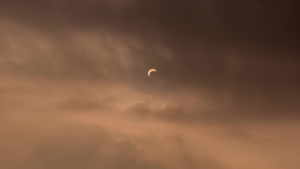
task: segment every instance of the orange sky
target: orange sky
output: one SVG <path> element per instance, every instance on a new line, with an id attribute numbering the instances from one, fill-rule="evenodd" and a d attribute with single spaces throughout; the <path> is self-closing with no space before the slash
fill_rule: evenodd
<path id="1" fill-rule="evenodd" d="M 234 0 L 224 2 L 213 0 L 193 1 L 113 0 L 108 2 L 100 0 L 35 0 L 21 1 L 1 0 L 0 8 L 0 168 L 11 169 L 196 169 L 300 169 L 300 125 L 299 120 L 300 83 L 299 36 L 296 21 L 299 16 L 298 7 L 291 1 L 264 2 L 256 0 L 250 2 Z M 158 71 L 148 77 L 147 72 L 149 68 L 154 68 Z"/>

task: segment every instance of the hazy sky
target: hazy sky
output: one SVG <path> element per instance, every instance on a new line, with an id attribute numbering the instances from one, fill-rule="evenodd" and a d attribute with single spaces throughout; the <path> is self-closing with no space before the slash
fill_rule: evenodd
<path id="1" fill-rule="evenodd" d="M 300 61 L 299 6 L 296 1 L 286 0 L 181 0 L 42 0 L 0 0 L 0 168 L 7 169 L 255 169 L 299 169 L 300 145 Z M 157 70 L 149 78 L 146 73 L 151 67 Z"/>

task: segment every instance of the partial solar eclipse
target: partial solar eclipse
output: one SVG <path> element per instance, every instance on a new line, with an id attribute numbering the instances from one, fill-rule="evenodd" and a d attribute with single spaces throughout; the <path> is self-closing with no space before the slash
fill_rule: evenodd
<path id="1" fill-rule="evenodd" d="M 157 72 L 155 71 L 157 70 L 152 68 L 148 70 L 148 76 L 149 78 L 152 72 Z"/>

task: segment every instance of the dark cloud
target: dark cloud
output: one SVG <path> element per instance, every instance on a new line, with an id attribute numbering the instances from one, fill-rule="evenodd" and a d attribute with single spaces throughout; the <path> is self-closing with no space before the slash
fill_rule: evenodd
<path id="1" fill-rule="evenodd" d="M 43 0 L 1 0 L 0 5 L 0 113 L 3 133 L 0 140 L 0 149 L 6 152 L 5 160 L 0 162 L 6 168 L 31 168 L 121 168 L 197 168 L 220 169 L 224 166 L 235 168 L 282 168 L 292 168 L 298 164 L 293 161 L 275 160 L 283 157 L 273 152 L 293 149 L 288 145 L 296 145 L 292 140 L 299 140 L 295 131 L 299 127 L 293 123 L 299 121 L 300 82 L 299 38 L 299 4 L 292 0 L 285 1 L 207 0 L 166 1 L 138 0 Z M 73 125 L 65 126 L 45 117 L 57 119 L 65 119 L 82 123 L 102 125 L 107 129 Z M 280 142 L 267 127 L 278 123 L 280 136 L 291 138 Z M 260 135 L 265 135 L 270 141 L 269 154 L 261 142 L 255 142 Z M 176 129 L 187 135 L 178 134 L 180 139 L 166 140 L 167 135 L 177 133 Z M 158 71 L 149 79 L 146 75 L 147 69 L 155 67 Z M 50 121 L 62 128 L 49 129 L 51 125 L 45 127 L 42 121 L 46 123 Z M 265 165 L 260 165 L 259 155 L 254 155 L 254 150 L 260 153 Z M 292 125 L 286 135 L 284 126 L 287 122 Z M 239 153 L 240 159 L 230 159 L 229 150 L 233 157 Z M 113 137 L 124 138 L 130 141 L 118 141 Z M 215 141 L 213 132 L 221 135 Z M 26 124 L 19 124 L 23 117 Z M 266 130 L 257 130 L 256 125 Z M 14 160 L 13 154 L 19 154 Z M 254 146 L 249 148 L 245 143 Z M 275 165 L 269 161 L 277 161 Z"/>
<path id="2" fill-rule="evenodd" d="M 114 79 L 124 80 L 130 78 L 135 81 L 133 85 L 141 87 L 139 81 L 144 80 L 134 72 L 141 71 L 153 65 L 161 72 L 160 77 L 164 82 L 166 88 L 172 84 L 181 88 L 192 87 L 196 90 L 200 89 L 211 90 L 216 99 L 222 100 L 223 95 L 230 95 L 237 104 L 247 107 L 265 107 L 269 109 L 276 105 L 276 109 L 297 108 L 299 89 L 299 64 L 297 44 L 299 45 L 296 20 L 298 14 L 297 5 L 292 1 L 263 2 L 259 1 L 199 1 L 174 1 L 171 6 L 168 1 L 127 1 L 123 2 L 115 1 L 110 2 L 98 1 L 50 1 L 25 1 L 1 1 L 2 19 L 11 20 L 29 25 L 33 31 L 45 32 L 47 36 L 54 36 L 55 41 L 49 42 L 55 46 L 45 60 L 40 57 L 41 53 L 45 55 L 44 50 L 37 53 L 34 49 L 23 63 L 7 62 L 8 70 L 15 73 L 37 74 L 54 78 L 59 77 L 63 79 L 73 78 L 100 79 L 105 82 Z M 102 56 L 108 53 L 92 53 L 90 45 L 97 42 L 79 43 L 74 43 L 81 40 L 66 34 L 71 28 L 83 32 L 93 32 L 99 30 L 123 39 L 136 38 L 141 45 L 138 49 L 125 40 L 121 41 L 130 51 L 126 59 L 133 63 L 129 68 L 124 66 L 118 57 L 111 55 L 102 60 Z M 171 53 L 170 60 L 165 58 L 155 50 L 155 45 L 160 45 Z M 102 43 L 110 53 L 115 51 L 113 44 L 108 41 L 112 39 L 99 36 L 103 39 Z M 34 40 L 28 48 L 39 48 Z"/>
<path id="3" fill-rule="evenodd" d="M 227 44 L 240 45 L 259 48 L 268 48 L 274 50 L 278 48 L 292 48 L 297 49 L 295 45 L 299 43 L 296 33 L 299 27 L 295 21 L 299 15 L 297 8 L 296 1 L 278 1 L 274 2 L 266 1 L 253 1 L 249 2 L 243 1 L 208 1 L 204 0 L 199 2 L 191 0 L 185 1 L 173 1 L 171 6 L 169 1 L 147 1 L 130 0 L 121 2 L 117 1 L 106 2 L 101 0 L 81 1 L 82 0 L 72 1 L 67 0 L 61 1 L 33 1 L 1 1 L 2 17 L 34 24 L 43 30 L 50 26 L 51 32 L 58 30 L 66 30 L 62 28 L 71 27 L 94 30 L 101 28 L 120 32 L 145 36 L 155 41 L 164 39 L 166 44 L 181 45 L 195 47 L 198 45 L 220 47 Z M 153 34 L 158 36 L 151 37 Z"/>

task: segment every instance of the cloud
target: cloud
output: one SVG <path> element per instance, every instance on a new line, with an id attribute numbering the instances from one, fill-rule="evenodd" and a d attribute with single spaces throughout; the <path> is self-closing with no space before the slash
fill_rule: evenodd
<path id="1" fill-rule="evenodd" d="M 298 162 L 294 159 L 300 152 L 295 148 L 299 140 L 297 136 L 299 116 L 300 87 L 299 74 L 299 27 L 297 23 L 299 16 L 298 7 L 293 0 L 272 2 L 255 0 L 250 2 L 233 0 L 227 1 L 205 0 L 168 1 L 138 0 L 47 0 L 41 1 L 1 0 L 0 5 L 0 99 L 1 132 L 0 146 L 1 152 L 6 152 L 0 162 L 1 168 L 119 168 L 120 164 L 124 168 L 205 168 L 210 169 L 251 167 L 259 169 L 278 168 L 299 168 Z M 150 79 L 146 74 L 150 67 L 158 70 Z"/>
<path id="2" fill-rule="evenodd" d="M 1 140 L 2 157 L 7 160 L 0 164 L 2 167 L 9 168 L 60 168 L 102 168 L 113 169 L 122 167 L 129 168 L 146 168 L 150 169 L 155 168 L 164 168 L 162 164 L 148 159 L 147 158 L 143 151 L 136 147 L 136 145 L 130 141 L 116 141 L 105 128 L 98 126 L 94 126 L 78 124 L 67 124 L 67 122 L 62 123 L 55 120 L 48 120 L 46 123 L 42 124 L 36 121 L 30 124 L 26 121 L 19 122 L 18 126 L 12 126 L 16 124 L 12 122 L 5 124 L 13 128 L 14 132 L 9 135 L 5 136 L 6 138 Z M 12 139 L 10 138 L 17 138 L 22 140 L 22 142 L 16 141 L 3 145 L 3 141 Z M 22 134 L 22 127 L 27 126 L 26 135 Z M 20 159 L 19 158 L 20 154 L 27 154 Z M 15 152 L 18 154 L 10 154 L 10 152 Z"/>
<path id="3" fill-rule="evenodd" d="M 238 116 L 251 114 L 259 118 L 270 115 L 278 117 L 286 116 L 293 118 L 298 107 L 299 96 L 298 89 L 299 84 L 298 75 L 299 70 L 298 51 L 294 46 L 297 42 L 295 31 L 297 31 L 294 19 L 294 7 L 293 2 L 277 2 L 269 3 L 254 1 L 250 3 L 242 1 L 231 1 L 226 3 L 217 1 L 188 1 L 182 2 L 176 1 L 170 6 L 168 1 L 155 2 L 151 1 L 126 1 L 122 3 L 118 1 L 109 2 L 99 1 L 79 1 L 73 2 L 67 1 L 19 2 L 3 1 L 1 6 L 3 25 L 3 33 L 6 40 L 0 43 L 10 47 L 3 47 L 5 54 L 1 66 L 2 71 L 15 75 L 42 77 L 48 79 L 67 80 L 84 80 L 118 83 L 142 90 L 155 87 L 160 91 L 167 90 L 172 86 L 180 90 L 188 88 L 198 92 L 209 91 L 214 99 L 219 104 L 228 104 L 232 106 L 229 110 L 217 110 L 217 112 L 226 111 Z M 141 73 L 153 65 L 159 70 L 158 82 L 154 86 L 146 81 Z M 292 29 L 288 31 L 284 26 L 277 25 L 284 25 Z M 281 113 L 286 109 L 291 109 L 287 112 Z"/>

